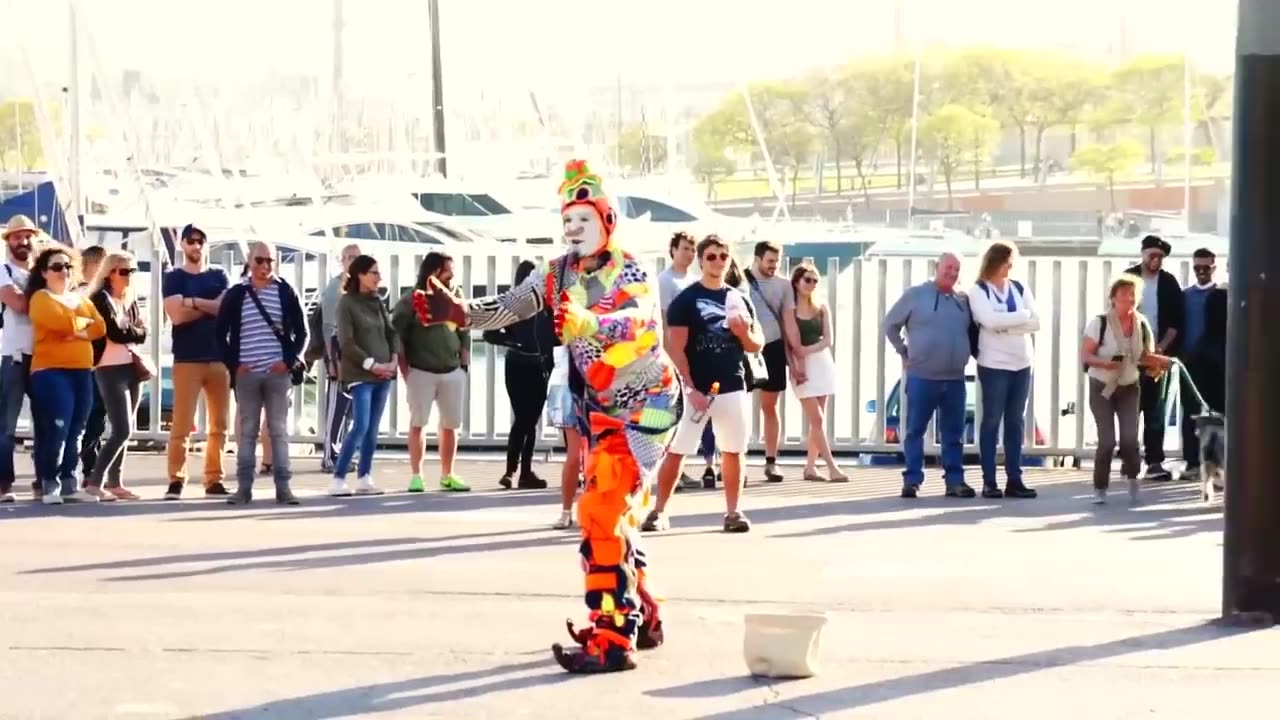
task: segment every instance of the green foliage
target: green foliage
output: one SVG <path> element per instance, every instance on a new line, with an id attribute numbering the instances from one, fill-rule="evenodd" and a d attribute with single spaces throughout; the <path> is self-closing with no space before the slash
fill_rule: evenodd
<path id="1" fill-rule="evenodd" d="M 1114 185 L 1116 176 L 1133 171 L 1142 162 L 1144 151 L 1140 144 L 1130 139 L 1125 139 L 1113 144 L 1092 144 L 1079 148 L 1071 158 L 1071 166 L 1075 169 L 1088 173 L 1107 182 L 1111 200 L 1111 208 L 1115 210 Z"/>
<path id="2" fill-rule="evenodd" d="M 1190 161 L 1193 166 L 1208 166 L 1214 164 L 1217 158 L 1216 151 L 1211 147 L 1195 147 L 1190 149 Z M 1167 163 L 1182 165 L 1185 161 L 1187 154 L 1187 149 L 1183 147 L 1176 147 L 1169 152 L 1166 158 Z"/>
<path id="3" fill-rule="evenodd" d="M 22 169 L 27 170 L 43 167 L 43 151 L 34 103 L 26 100 L 11 100 L 0 104 L 0 167 L 7 169 L 17 169 L 16 165 L 20 162 Z"/>
<path id="4" fill-rule="evenodd" d="M 666 137 L 650 134 L 644 125 L 637 124 L 624 128 L 616 140 L 616 149 L 621 166 L 640 173 L 650 173 L 659 171 L 667 165 L 667 141 Z"/>
<path id="5" fill-rule="evenodd" d="M 999 131 L 999 123 L 991 117 L 979 114 L 962 105 L 950 103 L 933 113 L 920 124 L 919 135 L 926 153 L 932 157 L 941 171 L 947 188 L 949 207 L 953 206 L 953 181 L 958 170 L 964 166 L 973 165 L 976 173 L 983 161 L 987 157 Z"/>

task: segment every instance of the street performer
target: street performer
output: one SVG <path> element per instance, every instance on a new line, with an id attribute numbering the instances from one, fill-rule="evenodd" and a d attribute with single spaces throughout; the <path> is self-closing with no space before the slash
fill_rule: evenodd
<path id="1" fill-rule="evenodd" d="M 434 281 L 423 293 L 424 322 L 451 322 L 463 327 L 489 330 L 507 326 L 548 310 L 553 313 L 555 329 L 587 383 L 580 407 L 589 429 L 589 452 L 586 464 L 586 486 L 577 511 L 584 542 L 580 545 L 591 626 L 578 631 L 568 620 L 569 634 L 580 647 L 568 650 L 558 643 L 551 648 L 558 663 L 571 673 L 609 672 L 634 669 L 633 650 L 657 647 L 664 639 L 658 604 L 647 583 L 645 554 L 639 548 L 636 527 L 650 500 L 650 482 L 664 454 L 669 434 L 681 418 L 682 398 L 676 374 L 660 343 L 661 328 L 656 298 L 642 264 L 612 240 L 618 217 L 604 192 L 601 179 L 578 159 L 567 164 L 560 190 L 564 236 L 569 246 L 565 255 L 549 261 L 523 283 L 498 296 L 463 301 Z"/>

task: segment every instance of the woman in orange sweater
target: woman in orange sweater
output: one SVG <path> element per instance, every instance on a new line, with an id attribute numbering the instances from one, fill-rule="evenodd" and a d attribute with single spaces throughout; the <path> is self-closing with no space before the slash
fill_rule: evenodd
<path id="1" fill-rule="evenodd" d="M 28 300 L 28 312 L 33 331 L 33 350 L 30 380 L 35 401 L 41 407 L 39 432 L 42 441 L 36 447 L 35 465 L 37 480 L 43 484 L 43 503 L 49 505 L 70 502 L 95 502 L 98 497 L 79 489 L 78 460 L 82 435 L 93 400 L 92 370 L 94 362 L 93 341 L 105 336 L 105 322 L 90 299 L 72 290 L 78 269 L 74 251 L 54 244 L 39 253 L 31 270 L 25 293 Z"/>

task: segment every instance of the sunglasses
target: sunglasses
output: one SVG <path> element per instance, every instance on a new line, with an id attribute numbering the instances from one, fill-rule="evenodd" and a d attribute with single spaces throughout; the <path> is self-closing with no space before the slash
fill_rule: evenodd
<path id="1" fill-rule="evenodd" d="M 117 268 L 115 271 L 116 274 L 122 277 L 129 277 L 138 271 L 138 268 L 129 267 L 127 268 Z"/>
<path id="2" fill-rule="evenodd" d="M 710 261 L 718 260 L 723 262 L 729 260 L 730 254 L 726 252 L 722 252 L 720 253 L 710 253 L 703 256 L 703 260 Z"/>
<path id="3" fill-rule="evenodd" d="M 253 260 L 256 265 L 271 265 L 275 262 L 275 258 L 265 257 L 254 257 Z"/>
<path id="4" fill-rule="evenodd" d="M 73 266 L 71 263 L 56 262 L 54 263 L 50 263 L 47 267 L 48 271 L 57 273 L 68 272 L 72 270 Z"/>
<path id="5" fill-rule="evenodd" d="M 1193 272 L 1200 273 L 1207 273 L 1211 272 L 1215 269 L 1215 265 L 1193 265 Z"/>
<path id="6" fill-rule="evenodd" d="M 801 282 L 805 284 L 817 284 L 820 280 L 816 277 L 810 276 L 806 276 L 801 278 Z"/>
<path id="7" fill-rule="evenodd" d="M 190 245 L 204 246 L 206 243 L 206 238 L 201 236 L 199 237 L 193 236 L 184 239 L 184 242 Z"/>

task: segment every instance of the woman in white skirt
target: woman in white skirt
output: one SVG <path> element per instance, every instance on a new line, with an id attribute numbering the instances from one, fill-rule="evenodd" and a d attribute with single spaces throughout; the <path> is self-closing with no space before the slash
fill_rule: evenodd
<path id="1" fill-rule="evenodd" d="M 802 369 L 802 377 L 793 377 L 794 390 L 801 402 L 808 427 L 808 450 L 804 478 L 811 481 L 848 482 L 848 477 L 842 473 L 831 451 L 826 432 L 826 415 L 828 399 L 835 393 L 837 372 L 831 348 L 833 333 L 830 315 L 817 293 L 820 276 L 814 264 L 804 262 L 795 267 L 791 279 L 796 303 L 795 318 L 800 337 L 801 347 L 796 350 L 796 366 Z M 816 466 L 819 457 L 827 464 L 828 478 L 818 475 Z"/>

